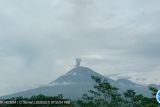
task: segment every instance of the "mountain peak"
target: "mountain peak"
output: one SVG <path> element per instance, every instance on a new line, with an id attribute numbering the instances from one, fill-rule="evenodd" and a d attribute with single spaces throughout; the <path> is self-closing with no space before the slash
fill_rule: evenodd
<path id="1" fill-rule="evenodd" d="M 10 95 L 2 97 L 5 98 L 9 98 L 17 96 L 21 96 L 30 97 L 33 95 L 43 94 L 46 95 L 50 95 L 54 96 L 60 93 L 64 95 L 65 97 L 73 99 L 74 98 L 78 98 L 84 93 L 88 92 L 88 90 L 94 89 L 93 86 L 95 86 L 95 81 L 93 81 L 91 77 L 92 75 L 97 76 L 108 81 L 110 84 L 120 89 L 118 90 L 121 92 L 127 91 L 125 90 L 130 89 L 134 89 L 137 93 L 142 94 L 148 95 L 149 97 L 149 92 L 148 87 L 139 85 L 134 83 L 130 81 L 125 79 L 121 79 L 116 81 L 111 79 L 100 74 L 87 67 L 80 66 L 81 59 L 76 59 L 76 67 L 72 69 L 68 72 L 56 79 L 46 86 L 44 86 L 37 88 L 29 90 L 22 92 L 17 93 Z"/>
<path id="2" fill-rule="evenodd" d="M 50 84 L 59 84 L 68 83 L 79 84 L 87 82 L 93 82 L 91 78 L 91 75 L 102 76 L 91 69 L 87 67 L 79 66 L 77 67 L 76 65 L 76 67 L 72 69 L 68 72 L 57 79 L 51 82 Z"/>

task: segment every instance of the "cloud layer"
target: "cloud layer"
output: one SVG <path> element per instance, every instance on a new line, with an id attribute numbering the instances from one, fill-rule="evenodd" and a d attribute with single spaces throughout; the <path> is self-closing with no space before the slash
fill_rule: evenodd
<path id="1" fill-rule="evenodd" d="M 124 74 L 131 73 L 131 74 L 138 73 L 145 75 L 147 71 L 152 77 L 147 76 L 146 78 L 153 78 L 157 72 L 158 73 L 160 69 L 159 65 L 160 55 L 160 41 L 159 30 L 160 26 L 159 22 L 160 14 L 159 0 L 145 1 L 147 0 L 121 0 L 117 1 L 103 0 L 33 0 L 1 0 L 0 3 L 0 82 L 1 86 L 0 91 L 0 95 L 4 95 L 10 93 L 35 87 L 48 83 L 66 72 L 74 66 L 74 59 L 77 57 L 83 58 L 83 66 L 88 66 L 100 73 L 106 75 L 120 73 Z"/>

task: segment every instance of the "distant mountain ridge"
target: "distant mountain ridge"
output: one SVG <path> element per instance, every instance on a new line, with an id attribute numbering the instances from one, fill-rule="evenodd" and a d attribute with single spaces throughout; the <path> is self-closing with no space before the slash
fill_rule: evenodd
<path id="1" fill-rule="evenodd" d="M 118 90 L 121 92 L 127 91 L 125 90 L 130 89 L 132 89 L 136 91 L 138 93 L 143 94 L 147 96 L 151 95 L 150 94 L 148 87 L 141 85 L 135 83 L 126 79 L 113 80 L 98 73 L 87 67 L 80 66 L 76 66 L 76 67 L 70 70 L 70 71 L 51 82 L 46 86 L 38 87 L 40 88 L 31 89 L 26 91 L 20 92 L 13 94 L 1 97 L 2 98 L 8 98 L 15 97 L 19 96 L 30 97 L 34 95 L 43 94 L 49 96 L 55 96 L 59 94 L 63 94 L 65 98 L 76 99 L 81 97 L 81 95 L 87 92 L 91 89 L 93 89 L 94 84 L 95 84 L 93 80 L 91 79 L 91 75 L 97 76 L 102 78 L 107 79 L 110 84 L 120 89 Z"/>

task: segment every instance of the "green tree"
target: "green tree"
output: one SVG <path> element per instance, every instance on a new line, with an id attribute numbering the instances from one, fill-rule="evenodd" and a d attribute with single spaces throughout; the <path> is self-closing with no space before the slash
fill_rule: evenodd
<path id="1" fill-rule="evenodd" d="M 89 107 L 89 104 L 92 104 L 92 107 L 94 106 L 97 107 L 119 107 L 121 106 L 123 102 L 123 98 L 122 98 L 121 94 L 118 93 L 118 88 L 117 88 L 113 86 L 105 79 L 103 79 L 99 77 L 95 76 L 91 76 L 91 77 L 95 82 L 94 90 L 90 90 L 89 92 L 90 98 L 87 94 L 83 95 L 82 99 L 81 104 L 86 105 Z"/>

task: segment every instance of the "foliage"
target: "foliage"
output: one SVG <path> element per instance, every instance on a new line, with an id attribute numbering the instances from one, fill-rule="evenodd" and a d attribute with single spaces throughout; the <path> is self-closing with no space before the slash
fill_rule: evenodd
<path id="1" fill-rule="evenodd" d="M 137 94 L 133 89 L 129 89 L 123 93 L 119 94 L 119 89 L 113 86 L 105 79 L 95 76 L 91 76 L 91 77 L 95 82 L 94 88 L 93 90 L 89 90 L 88 93 L 83 94 L 81 99 L 80 99 L 76 101 L 72 101 L 72 103 L 68 105 L 52 105 L 48 104 L 42 105 L 44 104 L 36 105 L 27 105 L 21 104 L 9 105 L 3 104 L 5 105 L 0 105 L 0 107 L 23 107 L 21 106 L 28 107 L 157 107 L 158 105 L 157 101 L 155 99 L 156 94 L 158 90 L 157 89 L 153 87 L 149 87 L 152 96 L 150 97 L 143 96 L 142 94 Z M 68 99 L 64 99 L 63 95 L 61 94 L 60 94 L 56 96 L 47 96 L 40 94 L 39 95 L 35 95 L 29 98 L 22 97 L 20 96 L 15 98 L 5 99 L 8 101 L 24 101 L 22 100 L 31 101 L 63 101 Z"/>
<path id="2" fill-rule="evenodd" d="M 158 103 L 156 101 L 155 96 L 158 90 L 157 89 L 153 87 L 149 87 L 149 88 L 151 92 L 152 96 L 151 98 L 144 96 L 141 94 L 136 94 L 135 90 L 129 89 L 125 92 L 122 94 L 119 93 L 118 88 L 117 88 L 113 86 L 106 80 L 96 76 L 92 76 L 92 78 L 95 82 L 94 90 L 90 90 L 88 94 L 83 94 L 82 99 L 78 100 L 77 104 L 78 103 L 81 107 L 157 107 L 158 105 Z"/>

